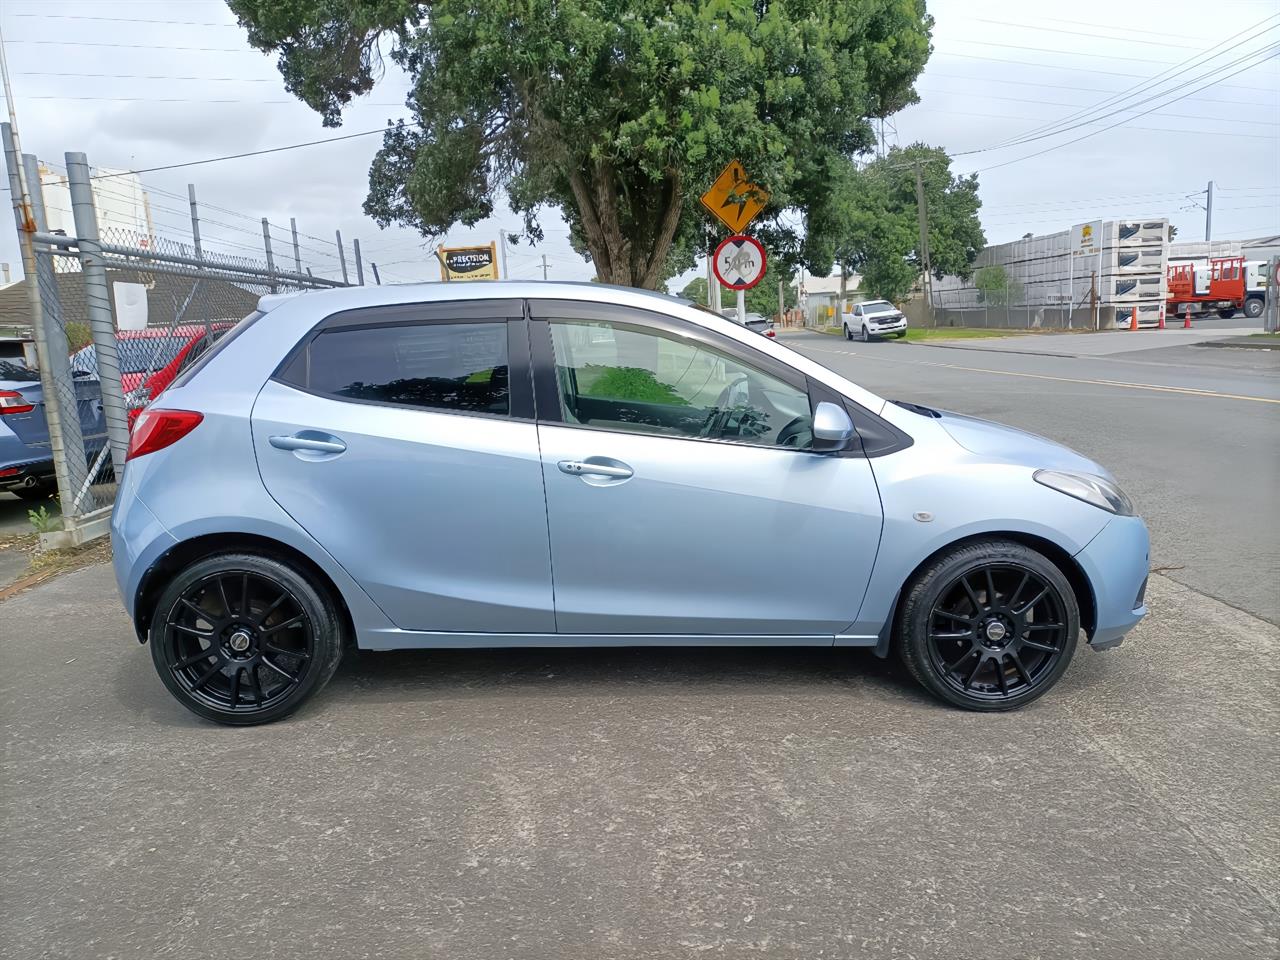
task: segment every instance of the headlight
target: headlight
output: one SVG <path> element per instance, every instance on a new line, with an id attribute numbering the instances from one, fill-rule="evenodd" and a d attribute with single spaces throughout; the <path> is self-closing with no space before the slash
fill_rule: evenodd
<path id="1" fill-rule="evenodd" d="M 1060 492 L 1120 516 L 1134 516 L 1133 503 L 1117 485 L 1099 476 L 1051 470 L 1037 470 L 1033 476 L 1035 481 Z"/>

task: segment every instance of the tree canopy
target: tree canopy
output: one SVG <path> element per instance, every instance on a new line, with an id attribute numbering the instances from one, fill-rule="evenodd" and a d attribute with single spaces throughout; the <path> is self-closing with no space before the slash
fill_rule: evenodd
<path id="1" fill-rule="evenodd" d="M 862 275 L 861 291 L 896 302 L 906 299 L 923 270 L 914 168 L 919 164 L 928 215 L 930 263 L 935 278 L 951 275 L 969 278 L 973 261 L 986 242 L 978 215 L 979 206 L 977 175 L 955 176 L 950 172 L 950 159 L 942 149 L 917 144 L 904 148 L 894 148 L 859 171 L 847 163 L 839 172 L 829 202 L 811 217 L 804 243 L 811 270 L 822 275 L 841 265 Z"/>
<path id="2" fill-rule="evenodd" d="M 457 0 L 229 0 L 254 47 L 277 53 L 286 88 L 320 113 L 326 126 L 339 126 L 343 107 L 374 87 L 384 51 L 412 77 L 411 120 L 391 123 L 370 171 L 365 211 L 383 226 L 396 222 L 433 237 L 488 217 L 504 194 L 534 240 L 541 239 L 538 211 L 549 205 L 565 215 L 576 247 L 589 255 L 603 281 L 654 288 L 690 264 L 709 239 L 708 224 L 695 199 L 732 158 L 772 195 L 764 226 L 788 208 L 808 213 L 827 204 L 832 171 L 875 143 L 869 118 L 883 117 L 917 100 L 913 84 L 929 54 L 931 22 L 922 0 L 494 0 L 479 4 Z M 799 255 L 794 244 L 777 252 L 784 258 Z"/>

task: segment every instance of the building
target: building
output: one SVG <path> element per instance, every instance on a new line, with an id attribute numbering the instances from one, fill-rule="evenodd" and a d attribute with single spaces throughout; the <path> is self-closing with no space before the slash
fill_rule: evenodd
<path id="1" fill-rule="evenodd" d="M 109 231 L 116 230 L 132 235 L 136 245 L 146 248 L 154 232 L 149 196 L 137 175 L 103 168 L 93 168 L 92 177 L 100 178 L 109 175 L 109 179 L 95 179 L 91 181 L 100 234 L 105 238 Z M 47 221 L 50 232 L 76 236 L 69 188 L 66 176 L 41 163 L 39 171 Z"/>
<path id="2" fill-rule="evenodd" d="M 969 279 L 948 276 L 933 284 L 934 319 L 953 325 L 991 325 L 1017 327 L 1108 327 L 1128 325 L 1135 309 L 1141 323 L 1156 323 L 1167 296 L 1166 270 L 1170 254 L 1169 225 L 1166 218 L 1094 221 L 1052 234 L 1026 237 L 1009 243 L 989 246 L 978 255 Z"/>
<path id="3" fill-rule="evenodd" d="M 802 272 L 792 283 L 797 292 L 797 304 L 804 314 L 807 323 L 811 325 L 838 325 L 839 306 L 841 295 L 841 278 L 838 271 L 831 276 L 819 278 Z M 860 286 L 861 276 L 851 272 L 844 280 L 845 311 L 850 312 L 853 304 L 863 299 L 857 292 Z"/>

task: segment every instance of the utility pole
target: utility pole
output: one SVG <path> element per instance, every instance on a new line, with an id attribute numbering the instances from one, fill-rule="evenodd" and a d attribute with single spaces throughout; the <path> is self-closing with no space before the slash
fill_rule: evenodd
<path id="1" fill-rule="evenodd" d="M 1207 185 L 1206 197 L 1205 240 L 1207 242 L 1211 241 L 1214 192 L 1214 181 L 1210 180 Z"/>
<path id="2" fill-rule="evenodd" d="M 506 233 L 505 229 L 500 229 L 500 243 L 499 243 L 501 279 L 509 279 L 507 264 L 506 245 Z"/>
<path id="3" fill-rule="evenodd" d="M 778 282 L 778 310 L 779 324 L 782 324 L 785 318 L 784 282 L 781 278 Z"/>
<path id="4" fill-rule="evenodd" d="M 265 252 L 268 271 L 271 275 L 270 290 L 272 294 L 279 291 L 274 279 L 275 267 L 268 218 L 263 217 L 261 221 L 262 225 Z"/>
<path id="5" fill-rule="evenodd" d="M 298 233 L 296 223 L 296 219 L 291 217 L 290 222 L 294 258 L 296 271 L 299 275 L 303 272 L 298 239 Z"/>
<path id="6" fill-rule="evenodd" d="M 1098 309 L 1097 274 L 1097 270 L 1091 271 L 1090 302 L 1090 308 L 1096 330 L 1100 328 L 1100 317 Z"/>
<path id="7" fill-rule="evenodd" d="M 364 274 L 359 241 L 358 238 L 353 238 L 353 254 L 355 262 L 357 281 L 357 285 L 364 286 Z"/>
<path id="8" fill-rule="evenodd" d="M 192 230 L 192 236 L 195 255 L 198 260 L 203 260 L 202 242 L 201 242 L 196 194 L 194 184 L 188 183 L 188 193 Z"/>
<path id="9" fill-rule="evenodd" d="M 371 261 L 371 264 L 370 264 L 375 281 L 375 285 L 381 285 L 380 277 L 378 269 L 376 263 Z"/>
<path id="10" fill-rule="evenodd" d="M 336 243 L 340 262 L 342 277 L 344 285 L 349 285 L 349 281 L 348 270 L 340 231 L 335 231 Z"/>
<path id="11" fill-rule="evenodd" d="M 916 161 L 914 165 L 915 183 L 921 248 L 920 252 L 923 268 L 923 279 L 922 292 L 924 292 L 931 325 L 933 325 L 933 315 L 931 265 L 928 238 L 928 215 L 920 162 Z"/>
<path id="12" fill-rule="evenodd" d="M 547 257 L 545 253 L 542 256 L 542 265 L 543 279 L 545 282 L 548 278 L 548 270 Z"/>

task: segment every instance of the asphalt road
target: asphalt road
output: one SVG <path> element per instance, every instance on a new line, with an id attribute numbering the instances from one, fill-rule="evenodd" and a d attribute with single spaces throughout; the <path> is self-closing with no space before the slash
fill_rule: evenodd
<path id="1" fill-rule="evenodd" d="M 327 690 L 291 720 L 268 727 L 232 731 L 195 720 L 166 695 L 118 603 L 109 568 L 92 566 L 0 602 L 0 854 L 0 958 L 408 958 L 836 957 L 1000 960 L 1274 958 L 1280 950 L 1280 697 L 1280 629 L 1245 610 L 1266 608 L 1265 563 L 1274 561 L 1276 433 L 1275 372 L 1268 355 L 1176 346 L 1116 359 L 1029 356 L 898 344 L 849 345 L 817 336 L 789 341 L 879 391 L 1017 423 L 1069 443 L 1107 463 L 1136 496 L 1154 527 L 1157 562 L 1181 568 L 1151 578 L 1150 616 L 1117 651 L 1083 651 L 1049 696 L 1012 716 L 969 715 L 936 704 L 892 663 L 852 650 L 651 650 L 457 651 L 350 655 Z"/>
<path id="2" fill-rule="evenodd" d="M 1004 422 L 1059 441 L 1097 460 L 1113 472 L 1147 519 L 1152 535 L 1152 562 L 1171 578 L 1274 623 L 1280 623 L 1280 375 L 1280 351 L 1243 350 L 1184 345 L 1175 331 L 1093 335 L 1051 335 L 994 341 L 968 340 L 944 347 L 890 341 L 862 344 L 817 334 L 789 334 L 783 341 L 876 393 Z M 1152 344 L 1148 349 L 1131 350 L 1135 337 Z M 1098 355 L 1070 355 L 1084 348 Z M 1102 354 L 1109 340 L 1115 349 Z"/>

